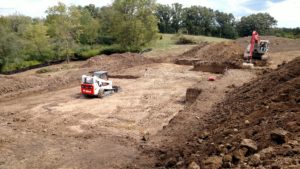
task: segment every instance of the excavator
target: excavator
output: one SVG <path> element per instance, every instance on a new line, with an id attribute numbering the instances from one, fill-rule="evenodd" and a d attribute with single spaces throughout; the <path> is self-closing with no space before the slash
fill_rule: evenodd
<path id="1" fill-rule="evenodd" d="M 269 59 L 268 52 L 269 48 L 269 44 L 270 44 L 269 40 L 260 40 L 259 34 L 255 31 L 253 31 L 250 43 L 247 47 L 244 54 L 244 58 L 245 62 L 243 63 L 243 67 L 248 68 L 252 68 L 254 67 L 253 60 L 265 60 Z"/>

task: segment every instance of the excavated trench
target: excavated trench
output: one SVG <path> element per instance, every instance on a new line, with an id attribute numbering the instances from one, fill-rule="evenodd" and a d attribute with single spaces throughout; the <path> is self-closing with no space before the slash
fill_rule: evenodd
<path id="1" fill-rule="evenodd" d="M 203 90 L 196 87 L 194 88 L 188 88 L 186 92 L 186 104 L 190 104 L 194 103 L 199 95 L 200 95 L 202 91 Z"/>
<path id="2" fill-rule="evenodd" d="M 227 68 L 228 67 L 224 64 L 216 62 L 208 62 L 200 61 L 202 62 L 198 62 L 194 64 L 194 66 L 193 70 L 196 71 L 208 72 L 212 73 L 221 74 L 225 72 Z"/>
<path id="3" fill-rule="evenodd" d="M 182 65 L 193 65 L 197 62 L 201 60 L 199 59 L 176 59 L 175 62 L 175 64 Z"/>

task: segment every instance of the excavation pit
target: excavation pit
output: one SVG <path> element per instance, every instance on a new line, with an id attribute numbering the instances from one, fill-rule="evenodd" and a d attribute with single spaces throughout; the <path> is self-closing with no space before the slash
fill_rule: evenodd
<path id="1" fill-rule="evenodd" d="M 201 60 L 197 59 L 176 59 L 175 62 L 175 64 L 182 65 L 193 65 L 197 62 Z"/>
<path id="2" fill-rule="evenodd" d="M 199 95 L 201 94 L 202 90 L 198 88 L 188 88 L 186 92 L 186 103 L 190 104 L 194 103 Z"/>
<path id="3" fill-rule="evenodd" d="M 196 62 L 194 65 L 194 66 L 193 70 L 196 71 L 209 72 L 211 73 L 222 74 L 226 71 L 227 67 L 227 65 L 223 63 L 213 62 L 208 62 L 202 61 L 200 62 Z"/>

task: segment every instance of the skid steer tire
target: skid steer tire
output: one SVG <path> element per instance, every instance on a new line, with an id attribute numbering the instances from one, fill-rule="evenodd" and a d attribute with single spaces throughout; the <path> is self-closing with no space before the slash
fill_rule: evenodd
<path id="1" fill-rule="evenodd" d="M 121 92 L 121 87 L 119 86 L 113 86 L 113 91 L 116 93 Z"/>
<path id="2" fill-rule="evenodd" d="M 104 91 L 99 91 L 98 96 L 97 94 L 98 98 L 103 98 L 105 95 Z"/>

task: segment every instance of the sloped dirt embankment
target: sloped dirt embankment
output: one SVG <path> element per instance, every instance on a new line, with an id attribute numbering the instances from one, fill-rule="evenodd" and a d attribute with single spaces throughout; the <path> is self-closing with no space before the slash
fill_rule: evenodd
<path id="1" fill-rule="evenodd" d="M 192 70 L 199 71 L 217 73 L 222 73 L 228 68 L 235 69 L 240 68 L 242 67 L 243 59 L 243 54 L 244 50 L 238 43 L 234 42 L 220 42 L 222 43 L 210 44 L 204 43 L 199 45 L 188 51 L 179 56 L 178 57 L 175 61 L 176 64 L 189 65 L 194 65 L 194 69 Z"/>

